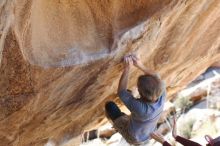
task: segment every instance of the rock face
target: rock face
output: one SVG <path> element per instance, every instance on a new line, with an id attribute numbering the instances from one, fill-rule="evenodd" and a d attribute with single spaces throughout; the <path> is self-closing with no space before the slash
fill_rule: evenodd
<path id="1" fill-rule="evenodd" d="M 101 123 L 104 117 L 103 108 L 105 101 L 116 98 L 115 92 L 122 67 L 120 63 L 121 57 L 130 52 L 136 52 L 147 66 L 157 70 L 166 82 L 169 95 L 173 94 L 183 87 L 200 74 L 208 67 L 219 60 L 220 54 L 220 0 L 214 0 L 142 0 L 101 0 L 76 0 L 72 1 L 66 0 L 0 0 L 0 58 L 1 62 L 0 73 L 0 146 L 26 146 L 33 145 L 40 146 L 45 144 L 49 141 L 57 145 L 67 145 L 71 142 L 76 145 L 83 130 L 88 129 Z M 141 73 L 134 68 L 131 73 L 130 88 L 136 84 L 136 78 Z"/>

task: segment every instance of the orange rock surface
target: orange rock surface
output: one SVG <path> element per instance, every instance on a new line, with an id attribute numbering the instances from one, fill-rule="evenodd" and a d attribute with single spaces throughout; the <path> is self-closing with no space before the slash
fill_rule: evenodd
<path id="1" fill-rule="evenodd" d="M 84 130 L 100 125 L 104 119 L 103 106 L 105 101 L 117 98 L 115 93 L 122 68 L 120 61 L 125 54 L 132 52 L 139 54 L 145 65 L 158 71 L 166 82 L 169 95 L 175 93 L 194 79 L 213 63 L 219 61 L 220 55 L 220 0 L 214 0 L 119 0 L 34 0 L 0 0 L 0 60 L 1 64 L 0 71 L 0 146 L 42 146 L 49 142 L 59 145 L 79 145 L 80 135 Z M 136 79 L 140 72 L 133 68 L 131 74 L 129 87 L 135 87 Z"/>

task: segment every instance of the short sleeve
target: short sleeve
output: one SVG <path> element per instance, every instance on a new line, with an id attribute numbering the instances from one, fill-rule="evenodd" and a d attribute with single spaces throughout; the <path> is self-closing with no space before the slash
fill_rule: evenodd
<path id="1" fill-rule="evenodd" d="M 119 97 L 121 100 L 131 112 L 133 112 L 138 115 L 140 115 L 146 112 L 147 110 L 147 105 L 134 98 L 132 94 L 130 94 L 132 93 L 126 90 L 123 90 L 118 93 Z"/>

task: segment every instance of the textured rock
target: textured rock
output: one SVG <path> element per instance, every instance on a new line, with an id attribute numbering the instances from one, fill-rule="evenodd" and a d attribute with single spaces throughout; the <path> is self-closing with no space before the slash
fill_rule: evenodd
<path id="1" fill-rule="evenodd" d="M 0 75 L 0 145 L 5 146 L 12 145 L 16 146 L 43 145 L 49 141 L 58 145 L 64 144 L 69 145 L 71 141 L 75 143 L 79 142 L 82 131 L 101 124 L 104 118 L 103 107 L 105 101 L 116 98 L 115 92 L 122 67 L 120 63 L 121 57 L 127 53 L 135 51 L 148 66 L 159 71 L 166 82 L 169 95 L 178 91 L 194 79 L 213 63 L 219 61 L 220 53 L 220 1 L 216 0 L 153 0 L 141 0 L 137 1 L 127 0 L 104 0 L 100 1 L 80 0 L 71 1 L 65 0 L 40 0 L 36 1 L 28 0 L 1 0 L 0 5 L 0 58 L 1 62 Z M 129 86 L 133 87 L 140 72 L 133 68 Z"/>

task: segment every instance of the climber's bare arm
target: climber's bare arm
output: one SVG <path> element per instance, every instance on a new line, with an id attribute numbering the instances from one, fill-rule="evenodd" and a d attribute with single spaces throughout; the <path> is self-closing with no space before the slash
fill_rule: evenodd
<path id="1" fill-rule="evenodd" d="M 132 58 L 134 66 L 135 66 L 139 69 L 143 71 L 146 75 L 157 75 L 157 71 L 156 73 L 155 71 L 148 68 L 144 66 L 144 65 L 139 58 L 134 55 L 132 55 Z"/>
<path id="2" fill-rule="evenodd" d="M 127 56 L 125 57 L 124 58 L 124 70 L 121 76 L 119 83 L 118 90 L 118 95 L 121 91 L 126 90 L 127 90 L 127 86 L 128 82 L 129 72 L 132 62 L 132 58 Z"/>

